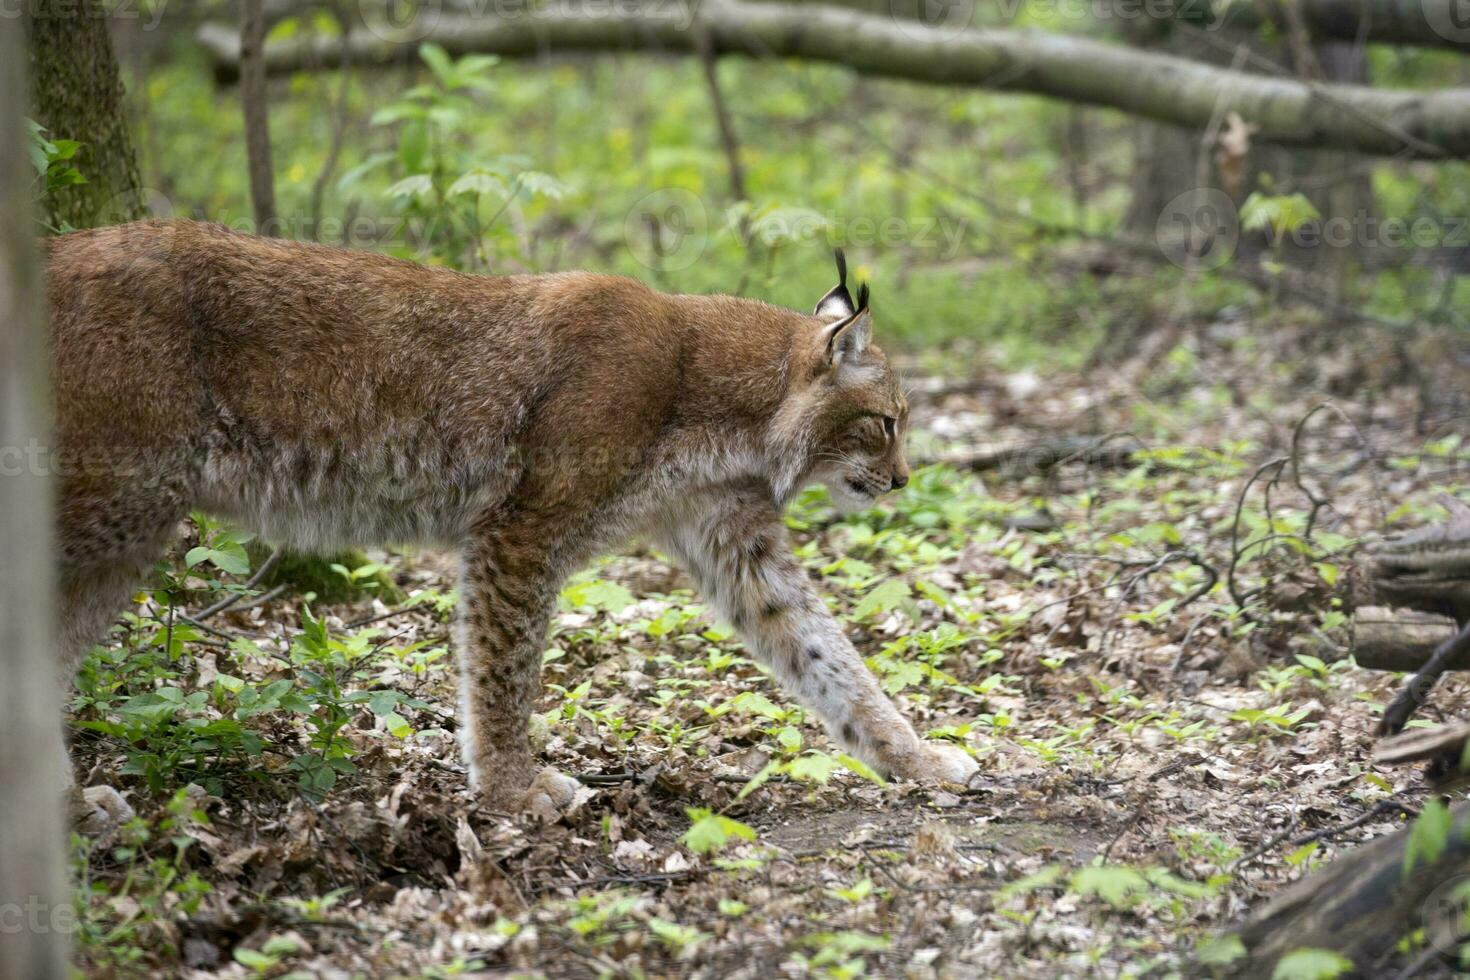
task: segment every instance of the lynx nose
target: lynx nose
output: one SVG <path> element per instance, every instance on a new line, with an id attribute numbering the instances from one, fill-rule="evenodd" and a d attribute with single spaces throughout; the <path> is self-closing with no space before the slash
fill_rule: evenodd
<path id="1" fill-rule="evenodd" d="M 906 486 L 909 481 L 908 474 L 896 474 L 892 477 L 890 490 L 899 490 Z"/>

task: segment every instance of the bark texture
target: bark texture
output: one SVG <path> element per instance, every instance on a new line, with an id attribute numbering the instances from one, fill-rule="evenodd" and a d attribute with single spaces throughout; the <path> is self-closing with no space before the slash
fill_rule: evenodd
<path id="1" fill-rule="evenodd" d="M 1397 941 L 1422 926 L 1430 943 L 1443 950 L 1454 951 L 1463 932 L 1465 899 L 1451 892 L 1470 867 L 1470 804 L 1456 807 L 1442 853 L 1434 861 L 1420 855 L 1409 872 L 1405 870 L 1406 847 L 1410 831 L 1406 828 L 1357 848 L 1320 871 L 1291 886 L 1256 914 L 1237 932 L 1249 955 L 1233 966 L 1237 977 L 1270 977 L 1283 955 L 1301 948 L 1331 949 L 1354 961 L 1354 976 L 1385 977 L 1384 964 L 1394 955 Z"/>
<path id="2" fill-rule="evenodd" d="M 0 977 L 51 980 L 66 977 L 66 930 L 69 922 L 63 878 L 63 841 L 66 825 L 62 810 L 60 698 L 56 672 L 50 482 L 27 466 L 22 452 L 19 472 L 0 477 L 0 556 L 0 688 L 0 906 L 9 911 L 0 934 Z M 34 172 L 24 150 L 22 120 L 25 110 L 24 62 L 20 32 L 0 29 L 0 447 L 49 446 L 46 340 L 43 328 L 40 273 L 33 240 L 35 220 L 31 197 Z"/>
<path id="3" fill-rule="evenodd" d="M 123 88 L 103 9 L 98 0 L 36 0 L 25 5 L 33 95 L 32 115 L 53 137 L 77 140 L 83 144 L 73 162 L 87 182 L 66 187 L 43 198 L 43 216 L 54 229 L 87 228 L 133 220 L 143 215 L 140 175 L 124 111 Z"/>
<path id="4" fill-rule="evenodd" d="M 1401 672 L 1417 671 L 1427 662 L 1435 649 L 1454 636 L 1456 629 L 1454 621 L 1446 617 L 1409 611 L 1365 606 L 1358 609 L 1354 617 L 1354 635 L 1353 656 L 1358 665 L 1363 668 Z M 1470 669 L 1470 655 L 1451 662 L 1447 669 L 1454 670 Z"/>
<path id="5" fill-rule="evenodd" d="M 446 15 L 415 33 L 457 55 L 472 52 L 538 57 L 548 50 L 575 51 L 637 50 L 696 55 L 705 30 L 714 55 L 794 58 L 845 65 L 867 74 L 936 84 L 1033 93 L 1081 103 L 1110 107 L 1138 116 L 1187 127 L 1202 127 L 1219 111 L 1233 110 L 1258 128 L 1257 139 L 1283 144 L 1435 158 L 1470 155 L 1470 92 L 1393 90 L 1253 75 L 1080 37 L 1004 29 L 951 31 L 837 8 L 728 2 L 701 6 L 695 24 L 687 11 L 664 6 L 643 12 L 619 5 L 594 17 L 555 7 L 504 19 Z M 336 38 L 287 39 L 267 46 L 266 66 L 269 73 L 337 66 L 344 47 Z M 363 31 L 349 45 L 354 63 L 361 65 L 397 63 L 417 48 Z M 219 77 L 229 80 L 239 74 L 238 32 L 206 24 L 199 38 L 214 57 Z"/>
<path id="6" fill-rule="evenodd" d="M 243 0 L 242 6 L 240 94 L 243 111 L 251 196 L 256 229 L 261 235 L 276 235 L 277 227 L 269 123 L 266 70 L 262 58 L 266 31 L 262 0 Z"/>
<path id="7" fill-rule="evenodd" d="M 1207 8 L 1214 21 L 1242 27 L 1254 27 L 1267 23 L 1282 25 L 1287 22 L 1286 3 L 1293 3 L 1314 38 L 1347 42 L 1368 41 L 1380 43 L 1447 48 L 1453 50 L 1470 50 L 1470 10 L 1459 0 L 1258 0 L 1252 3 L 1232 3 L 1227 0 L 1179 0 L 1186 9 Z"/>

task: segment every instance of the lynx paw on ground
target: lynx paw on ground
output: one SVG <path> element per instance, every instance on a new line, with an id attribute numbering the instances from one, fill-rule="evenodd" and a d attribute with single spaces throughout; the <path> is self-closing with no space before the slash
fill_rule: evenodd
<path id="1" fill-rule="evenodd" d="M 979 771 L 979 765 L 970 755 L 956 745 L 943 742 L 926 743 L 925 748 L 929 758 L 929 771 L 923 778 L 923 782 L 952 783 L 968 786 L 969 780 Z"/>
<path id="2" fill-rule="evenodd" d="M 79 832 L 88 837 L 99 838 L 111 833 L 123 824 L 134 818 L 135 812 L 131 806 L 112 786 L 98 785 L 84 788 L 81 792 L 83 811 L 78 826 Z"/>
<path id="3" fill-rule="evenodd" d="M 522 799 L 520 809 L 542 822 L 552 823 L 575 812 L 596 794 L 575 779 L 567 776 L 548 766 L 538 772 Z"/>

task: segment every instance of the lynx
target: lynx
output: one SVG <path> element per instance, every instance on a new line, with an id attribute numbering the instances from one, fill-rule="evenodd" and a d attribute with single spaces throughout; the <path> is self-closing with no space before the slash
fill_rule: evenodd
<path id="1" fill-rule="evenodd" d="M 872 334 L 867 285 L 853 299 L 839 252 L 839 282 L 805 315 L 756 301 L 717 295 L 665 295 L 630 279 L 583 273 L 498 277 L 465 275 L 374 254 L 251 236 L 201 222 L 142 222 L 60 236 L 46 242 L 55 376 L 64 664 L 71 671 L 166 550 L 182 518 L 198 507 L 296 549 L 418 543 L 460 549 L 462 604 L 457 617 L 463 747 L 473 786 L 497 802 L 525 804 L 530 792 L 564 798 L 572 782 L 535 764 L 527 736 L 548 625 L 563 578 L 599 551 L 641 535 L 686 567 L 697 586 L 787 690 L 818 714 L 834 741 L 882 773 L 905 779 L 964 782 L 978 767 L 960 747 L 922 741 L 883 692 L 787 547 L 781 509 L 802 486 L 822 482 L 840 506 L 862 508 L 909 479 L 903 446 L 909 406 Z"/>

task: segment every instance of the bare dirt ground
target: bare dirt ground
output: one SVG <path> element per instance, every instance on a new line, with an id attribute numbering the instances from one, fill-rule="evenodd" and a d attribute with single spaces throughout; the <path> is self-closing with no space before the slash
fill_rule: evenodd
<path id="1" fill-rule="evenodd" d="M 552 823 L 484 810 L 467 792 L 454 741 L 453 654 L 445 652 L 453 556 L 393 553 L 385 559 L 396 583 L 421 602 L 390 608 L 370 599 L 315 608 L 341 656 L 316 662 L 301 656 L 302 600 L 286 596 L 210 619 L 208 631 L 172 621 L 155 593 L 140 604 L 74 707 L 83 782 L 121 787 L 139 818 L 90 840 L 76 866 L 88 886 L 78 963 L 96 975 L 267 976 L 1200 976 L 1221 953 L 1207 942 L 1273 893 L 1356 843 L 1404 825 L 1424 800 L 1418 773 L 1369 765 L 1375 720 L 1398 680 L 1350 664 L 1355 545 L 1367 534 L 1438 518 L 1434 494 L 1464 484 L 1465 342 L 1443 346 L 1430 398 L 1395 345 L 1347 344 L 1320 326 L 1261 339 L 1226 319 L 1116 366 L 1071 376 L 968 370 L 965 382 L 915 382 L 913 457 L 963 462 L 979 452 L 1087 434 L 1132 452 L 1075 454 L 1050 467 L 1036 451 L 1000 468 L 931 467 L 879 511 L 840 519 L 815 497 L 796 506 L 790 523 L 803 560 L 848 622 L 850 634 L 920 728 L 967 745 L 983 766 L 970 787 L 880 786 L 847 768 L 664 561 L 636 547 L 570 584 L 549 643 L 538 731 L 543 759 L 587 784 L 574 812 Z M 277 680 L 311 688 L 311 670 L 331 673 L 342 692 L 400 692 L 395 702 L 348 701 L 335 749 L 347 762 L 325 788 L 302 769 L 322 708 L 290 701 L 254 713 L 241 705 Z M 1310 501 L 1288 469 L 1258 470 L 1292 451 L 1298 421 L 1328 398 L 1295 439 L 1304 486 L 1330 502 L 1306 528 Z M 1466 715 L 1470 684 L 1452 678 L 1437 691 L 1425 717 Z M 173 644 L 147 673 L 124 673 L 118 650 Z M 163 687 L 207 696 L 132 724 Z M 262 744 L 224 752 L 208 725 L 236 721 Z"/>

